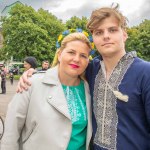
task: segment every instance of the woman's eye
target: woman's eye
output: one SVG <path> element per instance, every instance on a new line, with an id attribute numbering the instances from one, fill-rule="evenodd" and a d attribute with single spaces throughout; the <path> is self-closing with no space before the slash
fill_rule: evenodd
<path id="1" fill-rule="evenodd" d="M 85 58 L 89 58 L 85 55 L 81 55 L 81 57 Z"/>

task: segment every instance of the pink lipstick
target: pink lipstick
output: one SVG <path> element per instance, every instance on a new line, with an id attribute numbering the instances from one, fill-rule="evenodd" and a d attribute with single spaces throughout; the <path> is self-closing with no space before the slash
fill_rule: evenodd
<path id="1" fill-rule="evenodd" d="M 79 68 L 79 66 L 74 64 L 70 64 L 71 67 L 74 68 Z"/>

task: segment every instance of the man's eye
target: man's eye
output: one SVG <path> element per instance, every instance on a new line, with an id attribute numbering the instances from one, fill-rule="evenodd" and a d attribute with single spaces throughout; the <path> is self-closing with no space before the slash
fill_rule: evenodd
<path id="1" fill-rule="evenodd" d="M 117 29 L 113 29 L 113 28 L 109 30 L 111 33 L 112 33 L 117 31 Z"/>

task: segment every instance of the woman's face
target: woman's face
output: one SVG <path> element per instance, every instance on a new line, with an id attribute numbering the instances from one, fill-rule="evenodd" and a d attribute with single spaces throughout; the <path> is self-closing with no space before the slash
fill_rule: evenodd
<path id="1" fill-rule="evenodd" d="M 85 70 L 89 62 L 89 55 L 90 49 L 86 44 L 81 41 L 72 41 L 68 43 L 67 42 L 66 48 L 64 48 L 61 52 L 60 51 L 58 56 L 59 64 L 59 71 L 61 75 L 61 77 L 77 77 L 82 74 Z"/>
<path id="2" fill-rule="evenodd" d="M 31 65 L 25 61 L 24 62 L 24 66 L 25 70 L 27 70 L 31 68 Z"/>

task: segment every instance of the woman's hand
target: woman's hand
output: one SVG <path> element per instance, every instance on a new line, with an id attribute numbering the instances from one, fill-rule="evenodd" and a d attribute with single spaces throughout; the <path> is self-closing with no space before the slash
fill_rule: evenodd
<path id="1" fill-rule="evenodd" d="M 16 92 L 19 93 L 20 92 L 21 94 L 24 90 L 28 90 L 28 88 L 31 84 L 31 83 L 28 78 L 31 77 L 36 70 L 32 68 L 30 68 L 30 69 L 24 72 L 20 78 L 17 86 Z"/>

